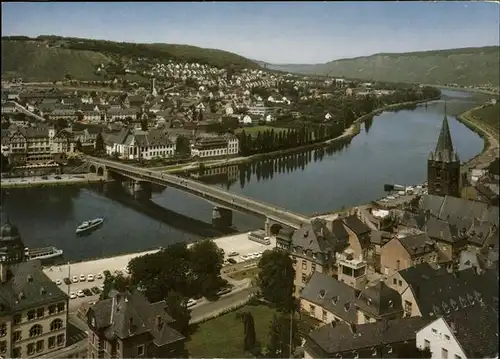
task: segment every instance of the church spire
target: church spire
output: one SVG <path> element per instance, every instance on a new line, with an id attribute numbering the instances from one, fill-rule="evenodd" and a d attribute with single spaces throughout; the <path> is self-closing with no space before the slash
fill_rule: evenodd
<path id="1" fill-rule="evenodd" d="M 448 155 L 446 156 L 451 159 L 451 156 L 454 151 L 453 145 L 450 132 L 446 111 L 446 100 L 445 102 L 445 113 L 440 133 L 438 139 L 435 151 L 435 155 L 436 154 L 440 153 Z"/>

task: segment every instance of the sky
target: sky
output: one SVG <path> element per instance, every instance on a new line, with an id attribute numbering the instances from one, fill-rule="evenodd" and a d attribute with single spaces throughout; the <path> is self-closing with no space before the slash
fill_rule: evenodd
<path id="1" fill-rule="evenodd" d="M 21 35 L 35 37 L 39 35 L 53 35 L 143 43 L 175 43 L 227 50 L 252 59 L 278 64 L 301 63 L 323 63 L 337 59 L 369 55 L 382 52 L 407 52 L 451 48 L 499 45 L 500 3 L 446 1 L 442 2 L 175 2 L 168 3 L 156 2 L 2 2 L 2 36 Z"/>

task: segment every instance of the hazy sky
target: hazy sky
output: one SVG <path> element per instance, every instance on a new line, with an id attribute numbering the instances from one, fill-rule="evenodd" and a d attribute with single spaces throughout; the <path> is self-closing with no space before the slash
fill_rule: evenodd
<path id="1" fill-rule="evenodd" d="M 275 63 L 320 63 L 340 58 L 360 56 L 381 52 L 401 52 L 448 48 L 499 45 L 499 19 L 500 7 L 498 3 L 467 2 L 418 2 L 259 2 L 177 3 L 121 2 L 110 3 L 60 2 L 2 3 L 2 35 L 56 35 L 133 42 L 157 42 L 187 44 L 231 51 L 250 58 Z"/>

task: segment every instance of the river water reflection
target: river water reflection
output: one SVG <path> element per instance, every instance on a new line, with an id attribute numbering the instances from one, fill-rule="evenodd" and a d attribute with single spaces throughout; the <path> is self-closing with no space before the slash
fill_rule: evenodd
<path id="1" fill-rule="evenodd" d="M 297 155 L 289 159 L 280 158 L 270 161 L 238 166 L 229 169 L 230 175 L 212 179 L 215 184 L 235 193 L 241 194 L 302 213 L 324 212 L 368 202 L 384 196 L 383 183 L 392 183 L 405 185 L 421 183 L 426 180 L 426 162 L 429 152 L 434 149 L 442 120 L 444 107 L 442 101 L 419 107 L 412 111 L 385 112 L 365 124 L 360 134 L 345 144 L 338 144 L 329 149 L 320 149 Z M 199 223 L 183 218 L 182 222 L 168 210 L 209 223 L 211 222 L 211 204 L 171 188 L 153 194 L 154 203 L 166 209 L 165 212 L 153 206 L 143 208 L 121 192 L 115 184 L 102 188 L 54 188 L 10 189 L 3 196 L 2 209 L 19 228 L 27 246 L 34 247 L 53 245 L 64 250 L 64 260 L 77 260 L 143 250 L 180 241 L 193 241 L 200 237 Z M 463 162 L 480 153 L 484 142 L 473 132 L 456 120 L 453 115 L 471 107 L 474 99 L 466 94 L 449 91 L 442 91 L 446 98 L 450 128 L 454 144 Z M 87 237 L 75 238 L 75 227 L 79 222 L 99 215 L 106 216 L 106 222 L 102 228 Z M 261 219 L 235 212 L 233 222 L 237 230 L 246 230 L 264 226 Z"/>

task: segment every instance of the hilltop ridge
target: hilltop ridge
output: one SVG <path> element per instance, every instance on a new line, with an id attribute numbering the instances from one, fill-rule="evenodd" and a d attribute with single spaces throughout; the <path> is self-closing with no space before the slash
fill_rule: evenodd
<path id="1" fill-rule="evenodd" d="M 487 85 L 498 86 L 500 75 L 499 67 L 500 59 L 500 47 L 496 46 L 475 47 L 400 53 L 379 53 L 374 55 L 340 59 L 321 64 L 272 64 L 261 62 L 260 65 L 275 70 L 312 75 L 318 75 L 342 77 L 363 79 L 377 81 L 382 81 L 416 83 L 423 83 L 437 85 L 455 84 L 468 86 L 473 85 Z"/>

